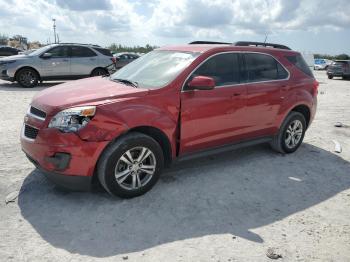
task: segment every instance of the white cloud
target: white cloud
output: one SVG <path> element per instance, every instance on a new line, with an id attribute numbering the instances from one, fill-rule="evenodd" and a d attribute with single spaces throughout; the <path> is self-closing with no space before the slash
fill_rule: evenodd
<path id="1" fill-rule="evenodd" d="M 284 0 L 176 0 L 151 0 L 147 1 L 135 0 L 35 0 L 0 0 L 0 33 L 5 33 L 9 35 L 18 34 L 26 35 L 32 40 L 37 40 L 45 41 L 51 35 L 52 40 L 52 18 L 57 19 L 57 31 L 63 41 L 77 41 L 94 42 L 108 44 L 114 42 L 126 44 L 142 44 L 146 43 L 159 44 L 166 42 L 182 42 L 191 39 L 232 39 L 234 35 L 262 35 L 266 33 L 275 34 L 288 31 L 305 31 L 344 30 L 349 28 L 350 22 L 350 0 L 344 0 L 323 1 L 317 0 L 302 0 L 298 1 Z"/>

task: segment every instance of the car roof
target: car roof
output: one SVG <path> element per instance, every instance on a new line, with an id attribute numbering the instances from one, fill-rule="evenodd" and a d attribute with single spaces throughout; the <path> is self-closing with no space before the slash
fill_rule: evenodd
<path id="1" fill-rule="evenodd" d="M 282 49 L 270 47 L 245 46 L 236 46 L 229 44 L 186 44 L 188 45 L 183 45 L 165 46 L 158 49 L 156 50 L 161 50 L 176 51 L 185 52 L 204 53 L 210 51 L 224 52 L 227 51 L 242 51 L 257 52 L 268 53 L 283 52 L 293 54 L 299 53 L 297 52 L 292 50 Z"/>

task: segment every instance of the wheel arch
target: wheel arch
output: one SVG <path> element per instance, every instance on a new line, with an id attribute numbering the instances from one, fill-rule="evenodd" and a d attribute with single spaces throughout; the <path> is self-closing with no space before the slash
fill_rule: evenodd
<path id="1" fill-rule="evenodd" d="M 18 68 L 15 73 L 14 78 L 17 82 L 17 77 L 19 72 L 24 69 L 29 69 L 33 70 L 38 74 L 39 80 L 41 80 L 41 76 L 38 70 L 33 67 L 29 66 L 23 66 L 19 68 Z"/>
<path id="2" fill-rule="evenodd" d="M 165 167 L 169 167 L 172 161 L 172 147 L 169 139 L 165 133 L 161 130 L 155 127 L 151 126 L 136 126 L 138 127 L 134 127 L 127 130 L 119 136 L 114 139 L 107 144 L 100 154 L 95 164 L 95 166 L 93 174 L 92 183 L 95 184 L 99 183 L 98 181 L 97 170 L 98 164 L 102 155 L 109 147 L 112 144 L 119 139 L 128 134 L 131 132 L 136 132 L 144 134 L 149 136 L 158 142 L 163 151 L 164 157 L 164 165 Z"/>
<path id="3" fill-rule="evenodd" d="M 104 70 L 107 74 L 108 72 L 109 71 L 105 68 L 100 66 L 95 67 L 90 73 L 90 76 L 92 76 L 92 74 L 95 70 L 100 69 Z"/>
<path id="4" fill-rule="evenodd" d="M 301 113 L 304 117 L 306 122 L 306 126 L 308 127 L 310 122 L 311 114 L 310 108 L 306 105 L 305 104 L 302 104 L 298 105 L 294 107 L 289 111 L 292 112 L 292 111 Z"/>

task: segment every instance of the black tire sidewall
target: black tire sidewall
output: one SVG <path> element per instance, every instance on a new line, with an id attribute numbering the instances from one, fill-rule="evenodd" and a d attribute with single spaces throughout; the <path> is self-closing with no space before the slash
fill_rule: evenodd
<path id="1" fill-rule="evenodd" d="M 94 76 L 92 77 L 97 76 L 102 76 L 106 74 L 107 74 L 107 70 L 106 70 L 102 68 L 97 68 L 93 70 L 91 74 L 91 76 Z M 97 74 L 97 72 L 103 72 L 103 74 L 101 75 Z"/>
<path id="2" fill-rule="evenodd" d="M 102 166 L 98 170 L 99 174 L 100 182 L 110 194 L 124 198 L 130 198 L 142 195 L 149 191 L 157 182 L 164 165 L 164 158 L 162 150 L 158 143 L 152 138 L 142 134 L 138 135 L 122 137 L 119 142 L 118 142 L 106 151 L 106 154 L 103 155 L 101 161 Z M 141 188 L 134 190 L 127 190 L 121 187 L 117 182 L 114 176 L 115 167 L 120 157 L 128 150 L 138 146 L 142 146 L 146 147 L 152 151 L 156 159 L 156 169 L 150 181 L 146 185 Z"/>
<path id="3" fill-rule="evenodd" d="M 32 88 L 38 85 L 39 77 L 36 71 L 32 69 L 26 68 L 24 69 L 22 69 L 17 73 L 16 80 L 20 86 L 21 85 L 23 87 L 28 88 Z M 20 80 L 20 75 L 26 72 L 28 72 L 28 71 L 32 72 L 35 77 L 35 80 L 33 84 L 29 85 L 25 85 L 21 82 L 20 82 L 19 78 Z"/>
<path id="4" fill-rule="evenodd" d="M 287 118 L 282 127 L 280 136 L 281 142 L 280 140 L 281 146 L 282 148 L 285 153 L 292 153 L 296 151 L 302 143 L 305 135 L 306 127 L 306 121 L 304 117 L 301 113 L 296 112 L 292 112 Z M 289 148 L 286 146 L 285 139 L 285 135 L 288 128 L 291 122 L 295 120 L 300 120 L 303 126 L 303 130 L 301 138 L 297 145 L 293 148 Z"/>

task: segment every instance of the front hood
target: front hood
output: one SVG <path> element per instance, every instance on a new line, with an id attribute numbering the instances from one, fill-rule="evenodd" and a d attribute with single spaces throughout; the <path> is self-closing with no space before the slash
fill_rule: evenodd
<path id="1" fill-rule="evenodd" d="M 111 81 L 106 77 L 94 77 L 60 84 L 46 89 L 38 93 L 34 98 L 32 102 L 32 105 L 41 109 L 49 113 L 54 110 L 60 109 L 60 110 L 79 105 L 97 105 L 107 103 L 113 99 L 131 97 L 137 97 L 146 95 L 148 93 L 148 89 L 139 89 L 134 87 Z"/>
<path id="2" fill-rule="evenodd" d="M 28 55 L 14 55 L 12 56 L 11 56 L 0 58 L 0 62 L 3 62 L 15 60 L 19 60 L 28 59 Z"/>

